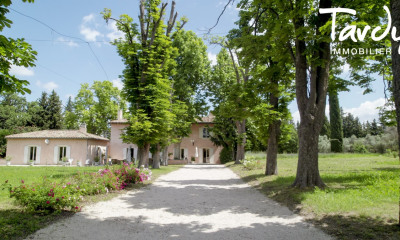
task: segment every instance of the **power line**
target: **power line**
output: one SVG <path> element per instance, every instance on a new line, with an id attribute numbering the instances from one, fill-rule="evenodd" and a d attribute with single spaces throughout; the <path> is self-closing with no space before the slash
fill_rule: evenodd
<path id="1" fill-rule="evenodd" d="M 11 10 L 23 16 L 31 19 L 41 24 L 50 29 L 57 34 L 68 38 L 76 39 L 82 42 L 87 44 L 91 52 L 95 58 L 99 65 L 103 71 L 105 75 L 107 80 L 109 80 L 108 74 L 107 73 L 104 68 L 99 59 L 93 50 L 89 42 L 82 39 L 82 38 L 67 35 L 59 32 L 47 24 L 35 18 L 20 12 L 12 8 L 8 8 Z"/>

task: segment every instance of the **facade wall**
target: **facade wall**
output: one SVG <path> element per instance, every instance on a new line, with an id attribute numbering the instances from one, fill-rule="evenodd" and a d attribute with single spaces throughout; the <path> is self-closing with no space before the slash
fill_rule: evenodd
<path id="1" fill-rule="evenodd" d="M 87 158 L 85 159 L 89 159 L 91 163 L 97 155 L 99 157 L 102 164 L 106 163 L 104 161 L 105 157 L 106 159 L 105 153 L 106 155 L 106 149 L 108 146 L 108 141 L 102 140 L 94 140 L 90 139 L 92 140 L 88 140 L 87 149 Z M 86 162 L 87 161 L 82 161 L 81 164 L 85 164 Z M 104 155 L 104 157 L 102 156 L 99 155 Z"/>
<path id="2" fill-rule="evenodd" d="M 195 164 L 200 164 L 204 163 L 203 154 L 203 149 L 207 149 L 210 156 L 206 163 L 215 164 L 220 164 L 219 156 L 222 148 L 215 146 L 209 138 L 203 138 L 203 133 L 202 129 L 214 124 L 198 123 L 194 123 L 191 128 L 192 132 L 188 137 L 182 139 L 182 141 L 180 144 L 180 149 L 184 149 L 184 158 L 180 160 L 174 160 L 174 148 L 178 146 L 175 144 L 173 144 L 168 147 L 168 152 L 173 154 L 169 159 L 169 164 L 183 164 L 190 163 L 192 157 L 195 157 Z M 196 146 L 197 148 L 197 156 L 196 153 Z"/>
<path id="3" fill-rule="evenodd" d="M 129 126 L 129 124 L 113 123 L 111 123 L 111 134 L 109 146 L 110 146 L 110 154 L 109 154 L 112 159 L 122 160 L 126 159 L 127 149 L 133 149 L 133 155 L 136 160 L 137 158 L 137 146 L 134 144 L 127 144 L 122 142 L 121 135 L 123 129 Z"/>
<path id="4" fill-rule="evenodd" d="M 87 147 L 88 143 L 86 139 L 50 139 L 48 144 L 45 143 L 45 139 L 7 139 L 7 150 L 6 155 L 12 157 L 11 164 L 14 165 L 24 165 L 29 163 L 27 155 L 29 154 L 28 146 L 37 146 L 37 154 L 36 152 L 37 159 L 35 163 L 37 165 L 56 165 L 58 162 L 57 158 L 60 145 L 61 146 L 65 146 L 67 149 L 67 158 L 71 158 L 74 159 L 73 164 L 75 165 L 77 160 L 83 160 L 87 159 Z"/>

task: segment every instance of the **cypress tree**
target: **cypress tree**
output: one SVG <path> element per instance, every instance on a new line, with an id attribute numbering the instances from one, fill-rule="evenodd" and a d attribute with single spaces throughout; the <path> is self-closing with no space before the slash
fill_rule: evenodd
<path id="1" fill-rule="evenodd" d="M 48 99 L 48 115 L 47 124 L 49 129 L 61 129 L 63 120 L 62 113 L 62 103 L 57 93 L 53 90 Z"/>
<path id="2" fill-rule="evenodd" d="M 343 126 L 340 107 L 339 102 L 338 94 L 336 90 L 331 90 L 329 93 L 330 116 L 331 142 L 331 151 L 334 152 L 343 152 Z"/>

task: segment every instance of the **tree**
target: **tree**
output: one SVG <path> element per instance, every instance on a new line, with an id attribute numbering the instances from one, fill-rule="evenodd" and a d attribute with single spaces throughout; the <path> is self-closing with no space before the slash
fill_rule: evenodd
<path id="1" fill-rule="evenodd" d="M 32 50 L 31 45 L 30 45 L 22 39 L 17 39 L 7 38 L 1 34 L 0 37 L 0 93 L 7 92 L 15 92 L 23 94 L 32 92 L 26 87 L 29 83 L 27 80 L 21 80 L 16 77 L 10 73 L 12 66 L 33 67 L 36 59 L 37 52 Z M 5 0 L 0 2 L 0 33 L 6 27 L 11 28 L 12 21 L 4 16 L 10 11 L 7 8 L 11 5 L 12 1 L 10 0 Z M 23 0 L 23 2 L 33 2 L 33 0 Z"/>
<path id="2" fill-rule="evenodd" d="M 102 135 L 106 137 L 110 137 L 110 130 L 109 122 L 117 118 L 118 108 L 124 109 L 125 103 L 120 97 L 120 91 L 109 81 L 95 81 L 91 87 L 88 83 L 82 84 L 73 104 L 74 112 L 65 111 L 67 124 L 67 128 L 76 129 L 81 124 L 85 123 L 87 127 L 87 131 L 93 134 Z M 71 109 L 70 105 L 67 109 Z"/>
<path id="3" fill-rule="evenodd" d="M 48 114 L 49 112 L 48 121 L 48 128 L 51 129 L 61 129 L 63 125 L 62 107 L 62 103 L 57 93 L 53 90 L 49 97 L 48 102 Z"/>
<path id="4" fill-rule="evenodd" d="M 163 17 L 168 4 L 157 0 L 152 1 L 148 0 L 140 0 L 140 6 L 139 25 L 134 23 L 132 18 L 127 15 L 123 15 L 118 19 L 112 18 L 110 9 L 105 9 L 102 15 L 107 22 L 111 19 L 115 21 L 118 29 L 125 33 L 124 38 L 116 39 L 113 44 L 117 47 L 117 51 L 124 61 L 125 68 L 121 77 L 124 84 L 123 93 L 130 105 L 130 117 L 129 121 L 130 125 L 126 130 L 126 134 L 121 135 L 124 141 L 137 144 L 139 148 L 138 164 L 148 166 L 148 157 L 151 143 L 157 145 L 154 155 L 158 157 L 158 153 L 160 149 L 160 143 L 167 139 L 175 117 L 172 111 L 171 100 L 171 93 L 172 89 L 169 77 L 173 75 L 176 62 L 174 61 L 177 54 L 176 48 L 173 47 L 170 35 L 174 27 L 177 16 L 175 12 L 175 1 L 172 2 L 171 13 L 166 26 Z M 181 24 L 178 24 L 178 28 L 182 28 L 186 21 L 184 19 Z"/>
<path id="5" fill-rule="evenodd" d="M 331 151 L 334 152 L 343 152 L 343 126 L 340 109 L 339 100 L 337 91 L 330 91 L 329 94 L 329 104 L 330 110 L 329 108 L 330 120 L 330 129 L 331 137 L 330 135 L 331 143 Z"/>
<path id="6" fill-rule="evenodd" d="M 50 116 L 49 105 L 49 100 L 48 95 L 46 92 L 42 92 L 41 96 L 38 100 L 39 110 L 37 113 L 37 117 L 35 120 L 37 121 L 33 124 L 43 130 L 44 129 L 49 129 L 49 124 L 50 126 L 49 120 Z"/>
<path id="7" fill-rule="evenodd" d="M 78 129 L 78 117 L 75 113 L 75 108 L 72 99 L 71 95 L 68 99 L 66 106 L 64 110 L 64 118 L 63 116 L 64 121 L 63 126 L 67 129 Z"/>

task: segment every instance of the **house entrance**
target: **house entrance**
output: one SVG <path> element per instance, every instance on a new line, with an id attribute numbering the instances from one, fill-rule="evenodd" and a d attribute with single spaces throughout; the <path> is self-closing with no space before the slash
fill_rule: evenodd
<path id="1" fill-rule="evenodd" d="M 210 163 L 210 149 L 206 148 L 204 148 L 203 151 L 203 163 Z"/>

